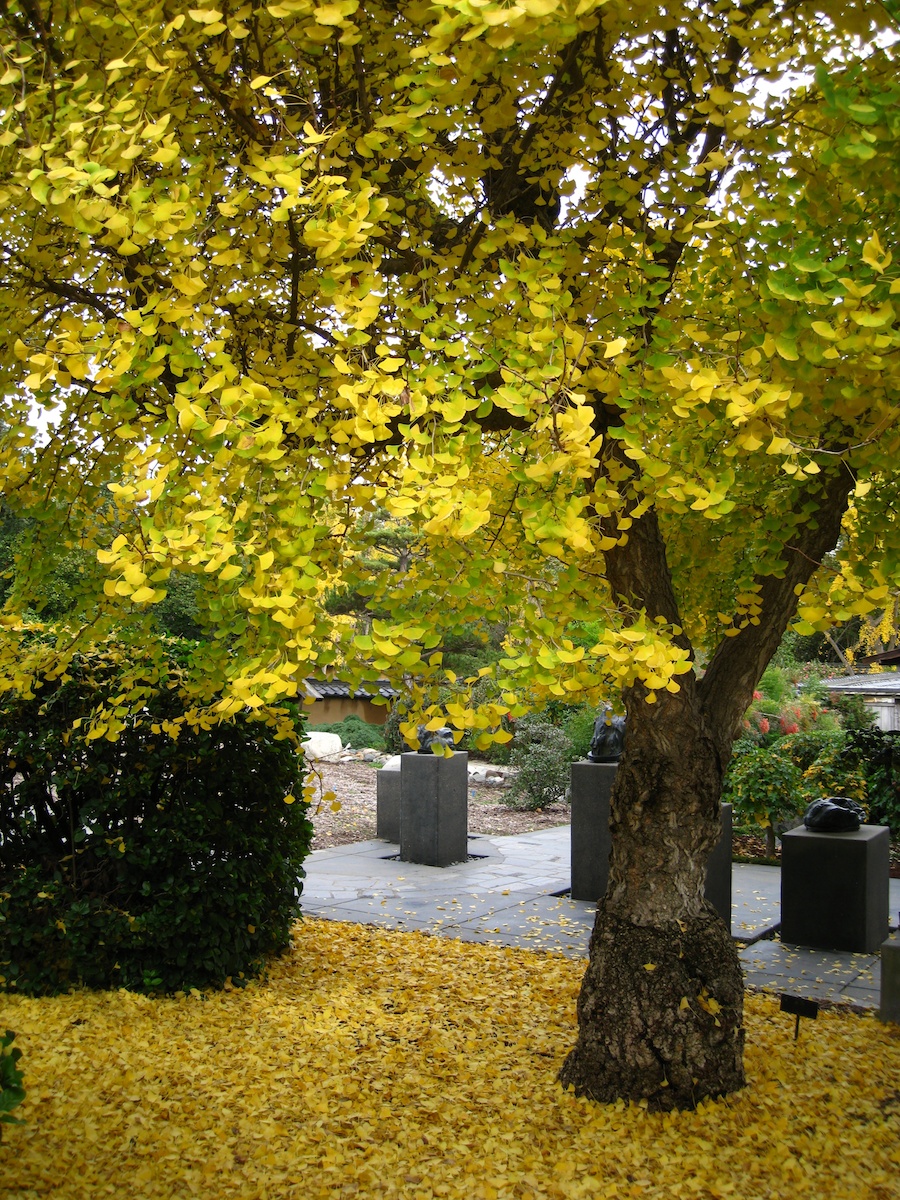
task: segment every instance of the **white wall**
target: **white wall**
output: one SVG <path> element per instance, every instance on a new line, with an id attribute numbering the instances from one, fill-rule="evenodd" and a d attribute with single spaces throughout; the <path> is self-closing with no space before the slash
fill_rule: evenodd
<path id="1" fill-rule="evenodd" d="M 867 702 L 867 706 L 873 710 L 878 728 L 885 731 L 895 731 L 900 730 L 900 706 L 892 701 L 877 701 L 873 702 Z"/>

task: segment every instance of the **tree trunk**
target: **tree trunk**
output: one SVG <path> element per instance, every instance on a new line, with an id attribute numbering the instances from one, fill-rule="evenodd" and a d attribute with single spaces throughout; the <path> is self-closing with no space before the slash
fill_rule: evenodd
<path id="1" fill-rule="evenodd" d="M 676 697 L 667 694 L 651 707 L 639 694 L 629 698 L 626 750 L 620 764 L 611 802 L 612 849 L 609 888 L 598 910 L 590 947 L 590 961 L 578 1002 L 579 1036 L 560 1073 L 560 1082 L 595 1100 L 645 1099 L 651 1109 L 691 1108 L 703 1097 L 726 1094 L 743 1086 L 742 974 L 730 931 L 704 896 L 707 857 L 719 835 L 720 757 L 705 724 L 692 676 Z"/>
<path id="2" fill-rule="evenodd" d="M 704 897 L 707 858 L 719 835 L 721 785 L 739 723 L 755 687 L 796 609 L 798 585 L 805 584 L 824 555 L 836 545 L 852 480 L 840 466 L 810 487 L 813 515 L 793 532 L 781 574 L 760 579 L 761 619 L 720 644 L 701 680 L 692 672 L 680 677 L 678 693 L 660 692 L 653 704 L 640 686 L 626 694 L 627 726 L 625 748 L 611 799 L 612 850 L 607 894 L 598 906 L 588 965 L 578 1003 L 579 1035 L 560 1072 L 560 1082 L 597 1101 L 642 1100 L 653 1110 L 693 1108 L 701 1098 L 721 1096 L 743 1087 L 743 975 L 730 931 Z M 657 516 L 651 508 L 632 523 L 627 541 L 606 556 L 607 574 L 614 593 L 624 611 L 641 610 L 677 629 L 681 624 Z M 682 633 L 674 633 L 675 641 L 691 650 Z"/>
<path id="3" fill-rule="evenodd" d="M 765 828 L 766 856 L 771 859 L 775 857 L 777 852 L 776 837 L 774 827 L 770 824 Z"/>

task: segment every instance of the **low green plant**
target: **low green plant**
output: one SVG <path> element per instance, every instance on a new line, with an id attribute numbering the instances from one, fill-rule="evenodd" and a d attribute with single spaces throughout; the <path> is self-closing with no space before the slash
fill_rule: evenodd
<path id="1" fill-rule="evenodd" d="M 516 769 L 511 785 L 503 797 L 503 802 L 513 808 L 528 810 L 542 809 L 565 800 L 568 793 L 573 752 L 571 743 L 562 729 L 531 714 L 518 722 L 510 753 L 510 765 Z"/>
<path id="2" fill-rule="evenodd" d="M 401 703 L 395 701 L 385 723 L 381 728 L 381 732 L 384 750 L 387 754 L 394 755 L 408 752 L 411 748 L 406 742 L 400 730 L 400 724 L 407 719 L 407 714 Z"/>
<path id="3" fill-rule="evenodd" d="M 344 746 L 349 746 L 354 749 L 372 748 L 378 750 L 385 750 L 385 741 L 381 726 L 369 724 L 356 714 L 350 714 L 340 721 L 327 724 L 317 724 L 309 727 L 310 731 L 316 731 L 332 733 L 340 737 Z"/>
<path id="4" fill-rule="evenodd" d="M 870 730 L 876 728 L 876 718 L 872 707 L 866 704 L 863 696 L 856 694 L 844 694 L 837 697 L 833 702 L 833 706 L 838 716 L 841 726 L 845 730 Z"/>
<path id="5" fill-rule="evenodd" d="M 219 987 L 231 978 L 236 984 L 261 971 L 267 957 L 287 947 L 291 923 L 298 914 L 303 862 L 313 836 L 305 805 L 298 727 L 283 710 L 247 712 L 221 724 L 211 709 L 198 710 L 180 690 L 177 663 L 170 662 L 170 675 L 145 686 L 141 713 L 123 717 L 115 740 L 93 735 L 92 713 L 121 694 L 125 660 L 133 682 L 134 656 L 118 648 L 73 660 L 63 679 L 48 679 L 30 696 L 4 695 L 0 702 L 0 929 L 0 986 L 30 994 L 50 994 L 78 985 L 148 991 Z"/>
<path id="6" fill-rule="evenodd" d="M 11 1115 L 13 1110 L 21 1104 L 26 1094 L 23 1086 L 23 1073 L 18 1066 L 21 1050 L 11 1047 L 16 1035 L 8 1029 L 0 1039 L 0 1127 L 4 1124 L 22 1124 L 22 1120 Z M 2 1137 L 2 1128 L 0 1128 L 0 1137 Z"/>
<path id="7" fill-rule="evenodd" d="M 867 799 L 867 784 L 865 775 L 851 756 L 847 753 L 842 739 L 824 749 L 808 768 L 802 774 L 802 793 L 807 805 L 815 800 L 830 796 L 848 797 L 865 806 Z"/>
<path id="8" fill-rule="evenodd" d="M 778 752 L 788 757 L 801 772 L 806 772 L 820 756 L 826 753 L 839 753 L 844 744 L 844 736 L 838 730 L 820 730 L 813 732 L 798 732 L 784 736 L 777 744 Z"/>

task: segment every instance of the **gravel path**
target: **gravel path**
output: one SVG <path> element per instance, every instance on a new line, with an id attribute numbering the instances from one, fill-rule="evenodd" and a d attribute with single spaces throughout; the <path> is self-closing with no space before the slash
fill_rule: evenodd
<path id="1" fill-rule="evenodd" d="M 322 761 L 315 764 L 320 781 L 319 794 L 332 792 L 340 806 L 336 812 L 332 810 L 331 801 L 320 802 L 311 812 L 315 832 L 312 849 L 322 849 L 374 838 L 376 834 L 376 765 L 363 762 L 333 763 Z M 567 804 L 558 804 L 542 810 L 527 812 L 514 810 L 501 803 L 503 789 L 469 784 L 468 828 L 473 833 L 489 835 L 519 834 L 570 823 L 570 810 Z M 734 838 L 733 855 L 749 858 L 764 858 L 766 841 L 763 836 L 744 835 Z M 891 848 L 891 876 L 900 879 L 900 842 L 895 841 Z"/>
<path id="2" fill-rule="evenodd" d="M 376 827 L 376 766 L 361 762 L 333 763 L 321 761 L 314 765 L 320 778 L 320 795 L 333 792 L 340 805 L 339 811 L 332 811 L 331 801 L 320 801 L 318 813 L 313 808 L 312 819 L 315 827 L 314 850 L 375 838 Z M 522 833 L 569 823 L 569 807 L 561 804 L 533 812 L 522 812 L 509 808 L 498 801 L 504 789 L 469 784 L 468 828 L 472 833 L 498 835 Z"/>

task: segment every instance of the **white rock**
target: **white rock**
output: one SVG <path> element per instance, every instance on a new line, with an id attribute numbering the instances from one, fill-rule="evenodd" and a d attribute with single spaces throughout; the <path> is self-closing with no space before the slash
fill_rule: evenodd
<path id="1" fill-rule="evenodd" d="M 497 787 L 503 787 L 506 783 L 506 768 L 478 763 L 470 764 L 468 773 L 470 781 L 484 786 Z"/>
<path id="2" fill-rule="evenodd" d="M 320 731 L 313 731 L 308 733 L 302 744 L 305 753 L 308 758 L 315 760 L 338 754 L 342 751 L 343 745 L 339 735 Z"/>
<path id="3" fill-rule="evenodd" d="M 380 770 L 400 770 L 401 766 L 401 755 L 394 755 L 386 759 L 386 760 Z"/>
<path id="4" fill-rule="evenodd" d="M 379 751 L 372 748 L 364 748 L 361 753 L 361 759 L 365 762 L 372 762 L 376 761 L 382 757 Z"/>

